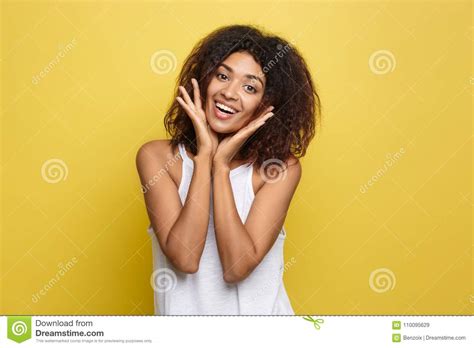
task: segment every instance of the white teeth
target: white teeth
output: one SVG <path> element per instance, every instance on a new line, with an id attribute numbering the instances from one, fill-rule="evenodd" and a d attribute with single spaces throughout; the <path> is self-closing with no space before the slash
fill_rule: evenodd
<path id="1" fill-rule="evenodd" d="M 236 113 L 237 111 L 225 105 L 218 102 L 216 102 L 216 105 L 217 107 L 230 112 L 232 113 Z"/>

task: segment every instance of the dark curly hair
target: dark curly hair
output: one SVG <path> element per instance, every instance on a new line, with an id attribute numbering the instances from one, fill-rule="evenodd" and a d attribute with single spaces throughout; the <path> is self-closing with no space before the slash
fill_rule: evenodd
<path id="1" fill-rule="evenodd" d="M 185 61 L 181 72 L 177 79 L 177 85 L 183 85 L 191 97 L 193 88 L 190 79 L 194 77 L 199 81 L 201 96 L 204 106 L 208 86 L 219 64 L 225 60 L 231 53 L 244 51 L 249 53 L 259 63 L 266 78 L 266 85 L 262 100 L 253 117 L 258 116 L 269 104 L 274 106 L 274 115 L 244 143 L 236 156 L 241 159 L 256 163 L 259 168 L 266 159 L 276 159 L 286 162 L 292 154 L 296 157 L 303 157 L 309 144 L 315 135 L 321 112 L 320 100 L 315 88 L 309 71 L 301 54 L 285 40 L 277 36 L 267 34 L 253 26 L 245 25 L 232 25 L 217 29 L 199 41 Z M 166 114 L 164 121 L 166 130 L 171 137 L 171 144 L 174 149 L 181 142 L 195 155 L 197 154 L 196 136 L 192 122 L 175 98 Z M 177 87 L 174 96 L 180 95 Z"/>

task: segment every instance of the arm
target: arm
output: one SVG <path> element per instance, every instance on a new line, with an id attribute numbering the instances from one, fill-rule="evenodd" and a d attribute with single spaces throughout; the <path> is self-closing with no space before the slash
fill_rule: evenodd
<path id="1" fill-rule="evenodd" d="M 152 226 L 156 234 L 161 248 L 163 252 L 177 269 L 186 273 L 195 273 L 198 269 L 200 260 L 205 243 L 209 219 L 210 193 L 210 174 L 211 168 L 209 157 L 203 157 L 195 156 L 194 162 L 195 167 L 184 207 L 181 203 L 177 188 L 166 169 L 166 153 L 167 141 L 161 142 L 150 142 L 143 145 L 137 153 L 136 164 L 142 186 L 146 188 L 144 195 L 148 215 Z M 158 176 L 157 182 L 152 181 Z"/>
<path id="2" fill-rule="evenodd" d="M 283 172 L 280 173 L 281 180 L 273 182 L 266 182 L 258 192 L 255 198 L 245 224 L 241 221 L 236 208 L 229 176 L 230 171 L 228 167 L 222 165 L 213 167 L 214 176 L 213 182 L 214 215 L 216 239 L 220 257 L 224 272 L 224 281 L 231 283 L 237 282 L 246 278 L 262 260 L 274 243 L 282 227 L 292 198 L 301 177 L 301 165 L 296 158 L 286 167 L 279 170 L 286 170 L 286 178 Z"/>

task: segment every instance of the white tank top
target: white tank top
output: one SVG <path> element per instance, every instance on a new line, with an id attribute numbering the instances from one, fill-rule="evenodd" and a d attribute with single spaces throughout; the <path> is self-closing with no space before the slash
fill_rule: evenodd
<path id="1" fill-rule="evenodd" d="M 286 237 L 284 226 L 274 244 L 258 266 L 252 271 L 248 277 L 239 282 L 232 284 L 226 283 L 223 278 L 223 272 L 216 242 L 213 218 L 212 185 L 211 187 L 210 216 L 205 246 L 201 257 L 198 272 L 191 274 L 184 273 L 177 270 L 162 252 L 151 224 L 148 228 L 152 243 L 153 265 L 152 285 L 154 290 L 154 297 L 155 315 L 295 315 L 283 284 L 284 260 L 284 241 Z M 254 194 L 252 184 L 253 165 L 245 164 L 230 171 L 230 179 L 237 210 L 242 222 L 245 223 L 254 199 Z M 195 163 L 188 157 L 183 144 L 179 144 L 179 151 L 183 160 L 182 171 L 182 177 L 179 187 L 179 195 L 184 206 Z"/>

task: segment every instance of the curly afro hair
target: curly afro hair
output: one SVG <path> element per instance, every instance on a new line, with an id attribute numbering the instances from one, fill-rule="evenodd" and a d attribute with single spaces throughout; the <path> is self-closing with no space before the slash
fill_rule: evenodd
<path id="1" fill-rule="evenodd" d="M 266 78 L 266 85 L 263 97 L 254 115 L 258 115 L 269 105 L 274 105 L 274 115 L 266 122 L 267 126 L 259 128 L 242 146 L 235 158 L 255 163 L 259 168 L 265 160 L 273 159 L 287 162 L 291 155 L 301 157 L 305 155 L 307 147 L 314 136 L 320 119 L 321 109 L 320 100 L 306 64 L 300 53 L 285 40 L 280 37 L 267 34 L 253 26 L 245 25 L 233 25 L 219 28 L 200 40 L 186 59 L 177 81 L 177 85 L 183 85 L 191 96 L 193 88 L 191 80 L 194 76 L 199 82 L 203 103 L 207 88 L 219 64 L 234 52 L 248 52 L 262 68 Z M 164 122 L 167 133 L 171 136 L 171 144 L 174 150 L 179 143 L 183 143 L 188 150 L 195 155 L 197 154 L 196 136 L 192 122 L 175 98 L 165 116 Z M 180 95 L 177 87 L 174 96 Z"/>

